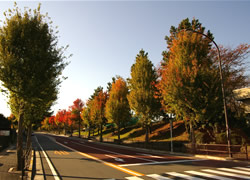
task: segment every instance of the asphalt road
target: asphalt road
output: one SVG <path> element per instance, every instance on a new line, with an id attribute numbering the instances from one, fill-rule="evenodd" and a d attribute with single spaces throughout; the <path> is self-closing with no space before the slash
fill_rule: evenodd
<path id="1" fill-rule="evenodd" d="M 91 142 L 83 139 L 49 135 L 36 133 L 33 144 L 39 152 L 41 156 L 43 171 L 45 179 L 73 179 L 86 179 L 90 180 L 95 179 L 113 179 L 117 180 L 124 179 L 132 179 L 136 180 L 145 179 L 157 179 L 161 180 L 168 179 L 192 179 L 196 180 L 207 179 L 223 179 L 227 180 L 232 179 L 250 179 L 250 168 L 249 164 L 238 162 L 198 159 L 191 157 L 167 155 L 163 155 L 155 153 L 146 153 L 132 148 L 128 149 L 121 148 L 118 146 L 109 146 L 98 143 Z"/>

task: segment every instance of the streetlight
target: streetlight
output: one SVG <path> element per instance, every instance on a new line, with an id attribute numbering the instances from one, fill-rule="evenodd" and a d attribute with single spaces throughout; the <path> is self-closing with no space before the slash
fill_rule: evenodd
<path id="1" fill-rule="evenodd" d="M 224 87 L 222 69 L 221 60 L 220 51 L 218 46 L 214 40 L 212 39 L 207 35 L 201 32 L 196 31 L 192 29 L 184 29 L 182 30 L 188 31 L 202 35 L 209 39 L 215 46 L 217 50 L 217 54 L 219 55 L 217 55 L 219 62 L 219 68 L 221 84 L 222 95 L 223 99 L 224 111 L 226 126 L 226 129 L 228 145 L 228 151 L 230 159 L 232 157 L 231 150 L 230 134 L 229 130 L 228 121 L 227 112 L 226 101 Z"/>

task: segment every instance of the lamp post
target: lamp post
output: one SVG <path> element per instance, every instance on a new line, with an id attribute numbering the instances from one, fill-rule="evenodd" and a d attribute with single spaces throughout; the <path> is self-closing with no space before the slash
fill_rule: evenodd
<path id="1" fill-rule="evenodd" d="M 182 30 L 188 31 L 199 34 L 206 37 L 207 38 L 214 44 L 217 50 L 217 57 L 219 61 L 219 69 L 221 85 L 222 95 L 223 98 L 224 112 L 226 126 L 226 130 L 228 146 L 228 151 L 230 159 L 232 157 L 231 150 L 230 133 L 229 131 L 228 120 L 227 112 L 226 101 L 224 87 L 224 81 L 222 71 L 222 66 L 220 52 L 219 48 L 215 41 L 212 39 L 207 35 L 201 32 L 196 31 L 192 29 L 184 29 Z"/>

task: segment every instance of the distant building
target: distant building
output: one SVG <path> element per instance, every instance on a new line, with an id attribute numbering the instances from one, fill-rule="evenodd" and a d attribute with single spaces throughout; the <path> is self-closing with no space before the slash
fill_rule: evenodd
<path id="1" fill-rule="evenodd" d="M 248 88 L 243 88 L 234 90 L 233 92 L 236 99 L 237 100 L 243 102 L 243 103 L 245 110 L 245 114 L 246 112 L 249 116 L 250 114 L 250 87 L 246 87 Z"/>

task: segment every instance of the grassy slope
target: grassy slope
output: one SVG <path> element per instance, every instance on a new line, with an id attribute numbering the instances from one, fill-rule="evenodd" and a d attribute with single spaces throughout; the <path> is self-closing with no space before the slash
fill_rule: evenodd
<path id="1" fill-rule="evenodd" d="M 151 142 L 152 141 L 170 141 L 170 124 L 168 123 L 162 122 L 158 122 L 153 125 L 151 129 L 152 131 L 150 135 Z M 145 130 L 138 126 L 134 126 L 132 127 L 126 128 L 121 130 L 121 139 L 125 140 L 140 141 L 144 141 L 145 137 Z M 173 125 L 173 140 L 176 141 L 188 141 L 188 135 L 185 130 L 185 126 L 183 121 L 178 121 L 180 122 L 174 122 Z M 105 131 L 103 137 L 106 138 L 117 139 L 117 133 L 114 133 L 109 130 L 110 131 Z"/>

